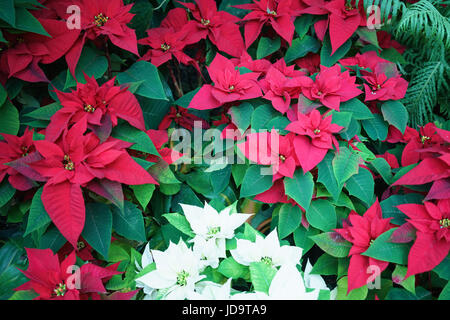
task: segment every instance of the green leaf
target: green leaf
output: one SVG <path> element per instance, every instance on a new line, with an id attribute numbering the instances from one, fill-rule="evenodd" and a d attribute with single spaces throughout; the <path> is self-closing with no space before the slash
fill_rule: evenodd
<path id="1" fill-rule="evenodd" d="M 344 277 L 340 279 L 339 279 L 337 283 L 337 300 L 363 300 L 367 297 L 368 291 L 368 290 L 367 286 L 359 287 L 361 288 L 353 289 L 347 296 L 348 286 L 348 277 Z"/>
<path id="2" fill-rule="evenodd" d="M 311 269 L 311 274 L 326 275 L 336 275 L 338 271 L 338 259 L 335 258 L 327 254 L 322 254 L 318 259 L 314 265 L 312 271 Z"/>
<path id="3" fill-rule="evenodd" d="M 84 228 L 82 234 L 83 238 L 98 252 L 107 260 L 111 241 L 112 227 L 112 215 L 109 206 L 101 203 L 88 203 L 86 206 L 86 219 Z"/>
<path id="4" fill-rule="evenodd" d="M 328 67 L 330 67 L 336 64 L 336 62 L 344 57 L 350 49 L 352 44 L 352 40 L 348 39 L 342 46 L 337 49 L 333 55 L 331 55 L 332 49 L 329 35 L 328 32 L 323 41 L 323 46 L 320 53 L 320 57 L 321 65 Z"/>
<path id="5" fill-rule="evenodd" d="M 392 274 L 392 278 L 393 282 L 400 285 L 410 292 L 414 294 L 415 294 L 415 276 L 409 276 L 409 277 L 405 279 L 405 278 L 407 271 L 407 267 L 399 265 L 396 265 L 395 269 Z"/>
<path id="6" fill-rule="evenodd" d="M 342 111 L 338 112 L 334 110 L 331 112 L 332 118 L 332 123 L 336 124 L 340 126 L 345 127 L 339 132 L 343 132 L 347 130 L 350 125 L 352 118 L 352 113 L 350 112 L 344 112 Z"/>
<path id="7" fill-rule="evenodd" d="M 350 195 L 354 196 L 363 201 L 368 208 L 373 202 L 372 200 L 374 196 L 374 182 L 372 174 L 366 169 L 360 167 L 358 174 L 352 176 L 347 180 L 346 184 L 346 188 Z"/>
<path id="8" fill-rule="evenodd" d="M 300 206 L 306 210 L 309 208 L 311 201 L 314 189 L 314 183 L 312 173 L 308 172 L 304 175 L 302 169 L 296 170 L 292 179 L 288 177 L 284 178 L 284 183 L 285 187 L 286 195 L 295 200 Z"/>
<path id="9" fill-rule="evenodd" d="M 127 123 L 123 123 L 113 128 L 112 136 L 117 139 L 129 142 L 134 144 L 130 149 L 139 151 L 154 155 L 160 156 L 157 150 L 149 136 L 144 132 L 132 126 Z"/>
<path id="10" fill-rule="evenodd" d="M 314 227 L 325 232 L 334 229 L 336 226 L 337 220 L 335 208 L 328 200 L 319 199 L 312 202 L 310 206 L 306 211 L 306 217 L 309 223 Z"/>
<path id="11" fill-rule="evenodd" d="M 191 228 L 190 224 L 184 215 L 177 213 L 171 213 L 167 214 L 163 214 L 162 216 L 166 218 L 169 222 L 169 223 L 182 232 L 190 237 L 194 237 L 195 235 Z"/>
<path id="12" fill-rule="evenodd" d="M 294 231 L 293 236 L 295 245 L 303 249 L 303 255 L 307 252 L 313 247 L 314 243 L 312 239 L 310 237 L 318 234 L 320 231 L 312 227 L 310 227 L 306 229 L 302 226 L 299 227 L 299 228 Z"/>
<path id="13" fill-rule="evenodd" d="M 153 184 L 143 184 L 145 185 L 140 185 L 130 186 L 133 190 L 137 200 L 138 200 L 144 210 L 146 209 L 152 197 L 153 193 L 156 188 L 157 187 Z"/>
<path id="14" fill-rule="evenodd" d="M 446 280 L 450 280 L 450 256 L 447 256 L 440 264 L 433 269 L 434 273 L 435 271 L 439 277 Z"/>
<path id="15" fill-rule="evenodd" d="M 298 34 L 299 38 L 303 38 L 306 34 L 311 26 L 314 24 L 315 18 L 313 15 L 305 14 L 296 18 L 294 24 L 296 33 Z"/>
<path id="16" fill-rule="evenodd" d="M 365 120 L 374 118 L 372 113 L 366 105 L 358 99 L 357 98 L 353 98 L 353 99 L 343 102 L 341 102 L 339 109 L 342 112 L 351 112 L 356 120 Z"/>
<path id="17" fill-rule="evenodd" d="M 407 63 L 407 62 L 403 56 L 403 55 L 399 53 L 396 49 L 391 47 L 392 48 L 383 49 L 380 54 L 380 57 L 392 62 L 397 63 L 403 64 Z"/>
<path id="18" fill-rule="evenodd" d="M 317 53 L 320 47 L 320 42 L 316 38 L 306 35 L 302 38 L 297 38 L 292 41 L 292 45 L 287 50 L 284 58 L 287 64 L 297 59 L 305 56 L 311 52 Z"/>
<path id="19" fill-rule="evenodd" d="M 264 37 L 261 37 L 261 38 L 258 44 L 256 55 L 257 59 L 261 59 L 277 51 L 280 47 L 281 43 L 281 38 L 277 37 L 273 39 Z"/>
<path id="20" fill-rule="evenodd" d="M 8 93 L 7 92 L 5 88 L 0 83 L 0 106 L 3 105 L 7 98 Z"/>
<path id="21" fill-rule="evenodd" d="M 232 121 L 238 128 L 241 134 L 245 134 L 244 133 L 249 127 L 251 123 L 251 118 L 254 110 L 253 106 L 249 103 L 245 102 L 238 106 L 234 106 L 230 108 L 229 113 L 231 116 Z"/>
<path id="22" fill-rule="evenodd" d="M 38 248 L 41 249 L 45 249 L 50 248 L 55 254 L 67 241 L 62 235 L 58 229 L 54 226 L 50 226 L 40 239 L 40 240 Z"/>
<path id="23" fill-rule="evenodd" d="M 377 114 L 373 114 L 374 119 L 362 120 L 362 125 L 364 129 L 368 135 L 370 139 L 383 141 L 387 138 L 388 130 L 388 125 L 383 119 L 381 115 Z"/>
<path id="24" fill-rule="evenodd" d="M 438 298 L 438 300 L 450 300 L 450 280 L 443 289 Z"/>
<path id="25" fill-rule="evenodd" d="M 344 239 L 338 234 L 335 232 L 328 232 L 315 235 L 310 237 L 321 249 L 330 255 L 337 258 L 343 258 L 347 257 L 351 247 L 353 247 L 351 243 Z"/>
<path id="26" fill-rule="evenodd" d="M 384 119 L 391 125 L 395 127 L 403 133 L 404 133 L 408 122 L 408 113 L 406 109 L 402 103 L 398 101 L 394 101 L 390 100 L 382 104 L 381 109 Z"/>
<path id="27" fill-rule="evenodd" d="M 272 175 L 264 175 L 260 173 L 264 168 L 263 166 L 251 165 L 247 170 L 243 179 L 241 188 L 240 193 L 240 197 L 243 198 L 250 197 L 261 193 L 270 189 L 273 183 L 272 180 Z"/>
<path id="28" fill-rule="evenodd" d="M 177 100 L 176 99 L 175 104 L 184 108 L 188 108 L 189 105 L 194 96 L 197 94 L 200 89 L 201 88 L 198 88 L 185 94 Z"/>
<path id="29" fill-rule="evenodd" d="M 228 278 L 237 279 L 242 278 L 246 278 L 248 274 L 248 268 L 242 265 L 235 261 L 232 257 L 228 257 L 220 262 L 220 264 L 218 268 L 218 271 L 226 277 Z"/>
<path id="30" fill-rule="evenodd" d="M 16 14 L 15 16 L 14 0 L 3 0 L 1 1 L 0 12 L 0 19 L 3 20 L 13 27 L 15 27 L 15 20 Z"/>
<path id="31" fill-rule="evenodd" d="M 335 177 L 338 184 L 340 187 L 345 182 L 352 176 L 358 173 L 359 168 L 359 164 L 360 156 L 352 152 L 346 147 L 342 147 L 339 149 L 339 153 L 337 153 L 332 161 L 332 164 Z"/>
<path id="32" fill-rule="evenodd" d="M 40 120 L 50 120 L 53 115 L 59 110 L 62 108 L 61 104 L 57 102 L 50 104 L 39 108 L 25 115 L 29 117 Z"/>
<path id="33" fill-rule="evenodd" d="M 394 224 L 401 225 L 404 223 L 407 216 L 396 207 L 401 204 L 414 203 L 418 204 L 422 203 L 423 197 L 422 195 L 413 193 L 402 195 L 393 195 L 386 199 L 380 202 L 380 205 L 382 209 L 383 218 L 392 218 L 391 222 Z"/>
<path id="34" fill-rule="evenodd" d="M 268 294 L 269 292 L 270 285 L 272 281 L 276 274 L 277 270 L 271 266 L 263 262 L 252 262 L 249 267 L 251 280 L 255 291 L 262 292 Z"/>
<path id="35" fill-rule="evenodd" d="M 17 135 L 19 131 L 20 124 L 19 117 L 19 113 L 16 107 L 8 100 L 0 107 L 0 133 L 4 133 L 13 135 Z"/>
<path id="36" fill-rule="evenodd" d="M 340 186 L 337 181 L 336 177 L 333 170 L 333 165 L 332 163 L 334 156 L 333 152 L 328 152 L 322 161 L 318 165 L 318 177 L 317 181 L 323 184 L 333 197 L 334 199 L 338 199 L 340 193 L 342 189 L 342 185 Z"/>
<path id="37" fill-rule="evenodd" d="M 126 238 L 131 240 L 142 241 L 146 241 L 146 237 L 144 224 L 144 220 L 141 211 L 132 203 L 125 201 L 123 211 L 115 206 L 112 207 L 113 221 L 113 227 L 116 232 Z"/>
<path id="38" fill-rule="evenodd" d="M 148 62 L 142 60 L 135 63 L 127 70 L 117 75 L 117 79 L 120 84 L 123 84 L 141 81 L 144 80 L 144 81 L 139 87 L 135 94 L 152 99 L 164 100 L 168 100 L 165 93 L 161 80 L 158 73 L 158 69 L 152 64 Z"/>
<path id="39" fill-rule="evenodd" d="M 388 242 L 392 234 L 397 228 L 393 228 L 385 232 L 375 239 L 370 246 L 362 255 L 368 256 L 378 260 L 391 262 L 399 264 L 407 265 L 408 260 L 408 256 L 411 244 L 400 243 L 396 243 Z"/>
<path id="40" fill-rule="evenodd" d="M 50 37 L 50 36 L 40 23 L 29 11 L 22 7 L 16 7 L 16 17 L 15 15 L 16 21 L 15 28 L 22 31 L 25 31 L 42 35 Z"/>
<path id="41" fill-rule="evenodd" d="M 2 183 L 0 185 L 0 208 L 2 207 L 10 201 L 14 195 L 16 191 L 10 184 L 7 179 L 4 179 Z"/>
<path id="42" fill-rule="evenodd" d="M 24 236 L 25 236 L 49 224 L 51 220 L 45 209 L 41 198 L 43 190 L 42 186 L 35 194 L 32 200 L 29 214 L 26 229 Z"/>
<path id="43" fill-rule="evenodd" d="M 284 204 L 280 207 L 279 214 L 278 225 L 278 229 L 280 240 L 286 237 L 296 230 L 299 226 L 301 222 L 302 213 L 299 207 L 295 205 L 288 204 Z"/>
<path id="44" fill-rule="evenodd" d="M 391 170 L 391 168 L 387 161 L 383 158 L 376 158 L 371 161 L 370 164 L 381 176 L 385 182 L 389 185 L 391 185 L 393 177 Z"/>
<path id="45" fill-rule="evenodd" d="M 261 129 L 265 129 L 268 122 L 272 120 L 275 116 L 279 115 L 279 114 L 272 106 L 267 104 L 263 104 L 263 105 L 257 107 L 253 113 L 252 115 L 251 122 L 251 128 L 256 131 Z"/>
<path id="46" fill-rule="evenodd" d="M 7 300 L 22 300 L 20 301 L 28 300 L 32 300 L 38 296 L 38 294 L 32 290 L 20 290 L 22 291 L 17 291 Z"/>
<path id="47" fill-rule="evenodd" d="M 64 90 L 77 85 L 77 81 L 81 83 L 86 83 L 85 77 L 83 73 L 90 77 L 94 76 L 95 80 L 96 79 L 100 78 L 106 71 L 108 67 L 108 63 L 107 58 L 100 54 L 100 52 L 89 47 L 90 46 L 85 46 L 81 54 L 75 70 L 76 81 L 72 76 L 71 72 L 66 72 L 66 79 L 63 91 Z"/>

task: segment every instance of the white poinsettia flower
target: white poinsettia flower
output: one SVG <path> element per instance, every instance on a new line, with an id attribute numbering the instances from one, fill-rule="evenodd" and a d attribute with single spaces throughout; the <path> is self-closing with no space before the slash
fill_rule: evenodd
<path id="1" fill-rule="evenodd" d="M 237 239 L 237 248 L 230 251 L 234 259 L 240 264 L 248 266 L 253 262 L 264 262 L 272 266 L 277 267 L 286 264 L 291 264 L 295 265 L 299 263 L 302 255 L 302 249 L 298 247 L 285 245 L 281 247 L 276 229 L 276 227 L 271 233 L 264 238 L 260 235 L 256 235 L 256 240 L 253 242 L 243 239 Z"/>
<path id="2" fill-rule="evenodd" d="M 231 284 L 231 277 L 223 284 L 219 284 L 209 281 L 202 281 L 197 284 L 195 292 L 190 294 L 189 299 L 192 300 L 230 300 Z"/>
<path id="3" fill-rule="evenodd" d="M 153 259 L 150 249 L 149 242 L 146 246 L 142 255 L 141 261 L 141 265 L 140 266 L 136 260 L 136 269 L 138 273 L 148 266 L 154 262 Z M 136 287 L 139 288 L 143 288 L 143 292 L 146 294 L 146 298 L 154 297 L 155 293 L 155 289 L 148 286 L 144 283 L 138 279 L 136 281 Z"/>
<path id="4" fill-rule="evenodd" d="M 191 241 L 194 243 L 193 248 L 194 253 L 199 256 L 200 262 L 200 269 L 202 270 L 210 265 L 214 269 L 219 267 L 219 251 L 216 244 L 216 241 L 212 240 L 206 240 L 201 237 L 196 237 Z"/>
<path id="5" fill-rule="evenodd" d="M 195 243 L 197 237 L 200 237 L 206 240 L 215 242 L 220 257 L 225 258 L 226 256 L 226 239 L 233 239 L 235 229 L 242 225 L 252 214 L 231 213 L 231 206 L 228 207 L 219 212 L 207 203 L 206 202 L 204 208 L 185 204 L 180 204 L 183 210 L 184 214 L 196 236 L 193 241 Z"/>
<path id="6" fill-rule="evenodd" d="M 337 293 L 337 289 L 331 290 L 328 288 L 324 280 L 320 275 L 312 274 L 311 273 L 313 267 L 308 259 L 305 270 L 304 275 L 305 286 L 310 289 L 331 291 L 330 292 L 330 298 L 331 300 L 335 300 Z"/>
<path id="7" fill-rule="evenodd" d="M 319 294 L 319 290 L 315 290 L 311 292 L 307 292 L 301 274 L 294 264 L 285 264 L 280 267 L 270 285 L 268 294 L 263 292 L 245 293 L 239 293 L 233 296 L 232 299 L 243 300 L 317 300 Z"/>
<path id="8" fill-rule="evenodd" d="M 159 296 L 163 299 L 172 300 L 185 300 L 195 289 L 196 283 L 203 279 L 205 276 L 199 274 L 200 270 L 200 262 L 198 257 L 181 239 L 177 246 L 171 241 L 167 250 L 163 252 L 158 250 L 150 250 L 156 265 L 156 270 L 152 271 L 137 279 L 141 283 L 150 288 L 158 291 L 155 296 Z"/>

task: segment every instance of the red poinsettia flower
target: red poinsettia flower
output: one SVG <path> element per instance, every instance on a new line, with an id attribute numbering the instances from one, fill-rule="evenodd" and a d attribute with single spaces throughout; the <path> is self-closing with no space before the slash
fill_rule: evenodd
<path id="1" fill-rule="evenodd" d="M 391 64 L 391 62 L 380 57 L 379 57 L 375 51 L 368 51 L 362 54 L 358 53 L 353 57 L 346 58 L 339 60 L 339 63 L 345 67 L 351 66 L 355 66 L 356 65 L 364 69 L 370 69 L 371 71 L 375 71 L 376 66 L 381 63 L 386 63 Z"/>
<path id="2" fill-rule="evenodd" d="M 364 76 L 363 77 L 368 83 L 364 84 L 365 90 L 365 101 L 371 101 L 376 100 L 381 101 L 402 99 L 405 95 L 408 87 L 408 82 L 400 76 L 394 63 L 377 63 L 373 72 L 361 71 Z"/>
<path id="3" fill-rule="evenodd" d="M 86 261 L 90 261 L 95 260 L 95 259 L 92 254 L 93 249 L 86 240 L 82 237 L 80 237 L 77 243 L 77 246 L 74 251 L 74 249 L 73 245 L 69 242 L 66 242 L 57 253 L 60 260 L 63 260 L 65 256 L 69 255 L 70 253 L 75 252 L 76 256 L 80 258 L 81 260 Z"/>
<path id="4" fill-rule="evenodd" d="M 274 129 L 271 132 L 251 133 L 246 136 L 247 138 L 245 142 L 238 145 L 239 148 L 246 158 L 260 165 L 271 165 L 273 170 L 273 180 L 275 181 L 284 176 L 293 178 L 296 167 L 300 164 L 293 146 L 293 140 L 295 135 L 291 133 L 285 136 L 279 135 Z"/>
<path id="5" fill-rule="evenodd" d="M 246 52 L 248 51 L 243 51 L 239 59 L 231 59 L 235 66 L 240 67 L 244 67 L 254 72 L 260 73 L 261 76 L 266 74 L 268 70 L 272 65 L 269 60 L 263 59 L 253 60 L 251 56 Z"/>
<path id="6" fill-rule="evenodd" d="M 59 59 L 73 46 L 81 31 L 75 29 L 71 30 L 67 29 L 65 21 L 61 21 L 50 19 L 37 19 L 50 36 L 50 37 L 33 33 L 28 33 L 17 35 L 4 35 L 10 44 L 9 48 L 3 52 L 0 58 L 0 65 L 3 72 L 7 73 L 7 78 L 14 77 L 29 82 L 48 82 L 46 75 L 38 64 L 49 64 Z"/>
<path id="7" fill-rule="evenodd" d="M 336 124 L 331 124 L 332 116 L 323 117 L 318 110 L 313 110 L 307 115 L 299 113 L 298 116 L 298 120 L 291 123 L 286 127 L 286 130 L 296 133 L 297 135 L 293 141 L 294 148 L 304 172 L 307 172 L 314 168 L 316 165 L 322 161 L 329 149 L 331 149 L 333 145 L 338 149 L 338 143 L 334 135 L 336 133 L 344 128 Z"/>
<path id="8" fill-rule="evenodd" d="M 212 0 L 196 0 L 195 3 L 189 3 L 179 2 L 191 12 L 193 17 L 196 22 L 197 32 L 203 34 L 205 39 L 207 35 L 208 37 L 219 50 L 238 58 L 244 50 L 244 42 L 240 32 L 239 27 L 236 23 L 240 21 L 240 19 L 224 11 L 218 11 L 217 8 L 216 1 Z"/>
<path id="9" fill-rule="evenodd" d="M 301 10 L 301 13 L 306 13 L 316 15 L 328 15 L 327 20 L 321 20 L 315 23 L 315 30 L 319 39 L 323 40 L 324 37 L 327 30 L 329 30 L 332 54 L 353 35 L 359 26 L 365 26 L 365 19 L 363 13 L 363 7 L 360 1 L 358 9 L 355 5 L 355 1 L 339 0 L 318 0 L 302 0 L 308 7 L 305 9 Z"/>
<path id="10" fill-rule="evenodd" d="M 407 143 L 403 151 L 401 160 L 402 166 L 406 166 L 417 163 L 421 160 L 434 156 L 435 147 L 439 148 L 443 145 L 445 141 L 442 135 L 438 133 L 438 129 L 433 123 L 429 123 L 419 129 L 419 131 L 414 130 L 410 130 L 408 134 L 408 138 Z M 443 130 L 440 132 L 447 132 L 448 134 L 449 131 Z M 447 143 L 450 143 L 448 140 Z"/>
<path id="11" fill-rule="evenodd" d="M 169 165 L 175 162 L 184 155 L 172 149 L 163 146 L 169 141 L 168 132 L 165 130 L 155 130 L 151 129 L 146 132 L 150 138 L 157 149 L 160 156 L 154 155 L 149 155 L 146 159 L 147 161 L 156 163 L 161 160 Z"/>
<path id="12" fill-rule="evenodd" d="M 183 51 L 186 46 L 197 42 L 202 38 L 201 34 L 197 32 L 196 24 L 192 21 L 188 21 L 188 17 L 185 10 L 181 8 L 177 8 L 170 10 L 167 16 L 162 22 L 160 27 L 147 30 L 148 37 L 139 40 L 138 43 L 144 45 L 152 47 L 142 58 L 144 60 L 149 61 L 157 67 L 165 63 L 175 57 L 177 61 L 185 65 L 192 65 L 199 70 L 199 67 L 197 61 L 186 54 Z"/>
<path id="13" fill-rule="evenodd" d="M 84 226 L 85 216 L 85 205 L 81 187 L 86 185 L 96 178 L 130 185 L 149 184 L 157 184 L 150 174 L 134 161 L 125 150 L 131 144 L 112 138 L 103 143 L 92 133 L 82 136 L 86 129 L 81 122 L 62 135 L 62 139 L 56 144 L 45 140 L 35 142 L 35 147 L 44 159 L 28 165 L 48 180 L 43 188 L 42 201 L 44 206 L 51 219 L 64 237 L 75 247 Z"/>
<path id="14" fill-rule="evenodd" d="M 69 67 L 70 72 L 74 75 L 76 66 L 82 51 L 86 39 L 92 40 L 101 39 L 109 39 L 115 45 L 125 50 L 133 53 L 139 56 L 137 48 L 137 41 L 135 31 L 127 26 L 134 16 L 130 11 L 134 4 L 124 5 L 123 0 L 78 0 L 72 4 L 80 6 L 81 20 L 81 31 L 80 36 L 73 46 L 65 56 Z M 61 2 L 62 10 L 67 10 L 65 4 Z M 66 26 L 63 30 L 67 31 Z"/>
<path id="15" fill-rule="evenodd" d="M 350 261 L 348 272 L 348 292 L 361 287 L 367 284 L 370 277 L 375 276 L 379 276 L 383 270 L 387 268 L 389 262 L 382 261 L 366 256 L 362 255 L 370 246 L 375 239 L 383 233 L 389 230 L 394 226 L 389 223 L 391 218 L 383 219 L 382 214 L 381 207 L 377 199 L 375 203 L 361 216 L 354 211 L 351 211 L 348 218 L 348 221 L 344 221 L 342 229 L 335 229 L 343 238 L 352 243 L 352 247 L 349 253 Z M 373 269 L 369 269 L 369 266 L 377 266 L 378 270 L 375 269 L 375 275 Z"/>
<path id="16" fill-rule="evenodd" d="M 384 49 L 394 48 L 396 50 L 401 54 L 403 54 L 406 49 L 406 48 L 396 41 L 392 39 L 391 35 L 387 32 L 382 30 L 378 31 L 377 32 L 377 38 L 379 46 Z"/>
<path id="17" fill-rule="evenodd" d="M 260 74 L 251 72 L 250 73 L 240 74 L 240 71 L 236 69 L 231 61 L 217 53 L 214 59 L 208 68 L 209 75 L 214 83 L 214 85 L 203 85 L 199 91 L 190 102 L 189 108 L 203 110 L 217 108 L 228 102 L 251 99 L 259 97 L 262 95 L 261 90 L 257 82 L 259 75 Z"/>
<path id="18" fill-rule="evenodd" d="M 116 126 L 118 122 L 118 118 L 125 120 L 133 126 L 141 130 L 145 130 L 145 124 L 142 110 L 135 96 L 125 87 L 114 86 L 115 77 L 101 86 L 100 87 L 94 77 L 90 78 L 85 74 L 86 83 L 77 83 L 77 89 L 67 93 L 55 90 L 63 108 L 59 110 L 52 116 L 51 121 L 46 130 L 46 139 L 50 141 L 55 141 L 59 138 L 63 131 L 69 128 L 72 124 L 82 122 L 92 130 L 103 140 L 109 137 L 112 127 Z"/>
<path id="19" fill-rule="evenodd" d="M 320 70 L 320 55 L 315 53 L 310 52 L 304 57 L 295 60 L 295 64 L 303 71 L 310 73 L 308 74 L 313 74 L 319 72 Z"/>
<path id="20" fill-rule="evenodd" d="M 339 64 L 329 68 L 321 65 L 320 68 L 320 72 L 316 77 L 314 82 L 311 80 L 309 85 L 304 86 L 302 92 L 309 100 L 319 100 L 321 103 L 329 108 L 339 111 L 340 102 L 341 103 L 356 97 L 362 93 L 355 83 L 356 81 L 356 77 L 351 77 L 349 71 L 341 72 Z"/>
<path id="21" fill-rule="evenodd" d="M 259 82 L 264 93 L 264 98 L 271 101 L 274 108 L 283 114 L 287 112 L 291 104 L 291 99 L 297 99 L 302 90 L 301 88 L 310 84 L 312 80 L 302 74 L 300 76 L 292 77 L 288 76 L 278 69 L 280 68 L 285 72 L 291 75 L 296 75 L 295 71 L 287 69 L 286 65 L 278 64 L 279 68 L 275 67 L 271 67 L 268 71 L 266 77 Z"/>
<path id="22" fill-rule="evenodd" d="M 448 254 L 450 250 L 450 199 L 439 200 L 436 204 L 430 202 L 426 202 L 422 205 L 416 204 L 405 204 L 399 205 L 396 207 L 410 218 L 406 220 L 416 228 L 416 239 L 409 253 L 408 260 L 408 270 L 405 277 L 429 271 L 438 265 Z"/>
<path id="23" fill-rule="evenodd" d="M 34 185 L 32 180 L 23 175 L 12 166 L 4 165 L 16 160 L 24 158 L 35 151 L 33 140 L 34 129 L 30 130 L 27 128 L 22 136 L 20 137 L 3 133 L 1 134 L 5 141 L 0 141 L 0 183 L 8 173 L 9 176 L 8 181 L 16 190 L 25 191 L 31 189 Z"/>
<path id="24" fill-rule="evenodd" d="M 287 0 L 264 0 L 258 1 L 254 0 L 252 4 L 247 4 L 237 5 L 233 7 L 252 11 L 243 18 L 245 22 L 245 43 L 247 48 L 258 38 L 264 25 L 270 25 L 278 35 L 291 44 L 295 28 L 293 22 L 298 13 L 297 1 Z"/>
<path id="25" fill-rule="evenodd" d="M 181 107 L 171 106 L 169 111 L 164 117 L 158 127 L 158 130 L 167 130 L 174 121 L 178 125 L 191 131 L 198 123 L 202 128 L 207 129 L 211 126 L 203 119 L 197 116 L 192 114 L 186 109 Z"/>
<path id="26" fill-rule="evenodd" d="M 50 249 L 34 249 L 26 248 L 29 264 L 27 271 L 19 270 L 30 280 L 14 290 L 16 291 L 27 290 L 34 290 L 38 295 L 34 300 L 80 300 L 83 295 L 88 297 L 93 293 L 106 293 L 107 291 L 103 284 L 103 279 L 122 273 L 120 272 L 88 263 L 83 265 L 76 272 L 76 256 L 74 251 L 64 260 L 60 263 L 58 256 L 54 254 Z"/>

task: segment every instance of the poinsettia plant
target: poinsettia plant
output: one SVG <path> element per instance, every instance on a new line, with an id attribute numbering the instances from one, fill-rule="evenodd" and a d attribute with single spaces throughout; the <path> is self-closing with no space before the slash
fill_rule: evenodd
<path id="1" fill-rule="evenodd" d="M 107 0 L 10 0 L 0 10 L 0 299 L 23 300 L 166 300 L 256 300 L 397 300 L 450 299 L 450 129 L 448 95 L 449 10 L 444 1 L 272 0 Z M 420 11 L 428 14 L 426 19 L 418 18 Z"/>

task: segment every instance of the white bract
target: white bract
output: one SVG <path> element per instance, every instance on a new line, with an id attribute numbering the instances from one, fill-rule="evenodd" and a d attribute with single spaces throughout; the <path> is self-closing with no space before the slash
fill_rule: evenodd
<path id="1" fill-rule="evenodd" d="M 326 284 L 323 278 L 319 275 L 311 274 L 313 267 L 309 261 L 308 259 L 304 274 L 304 278 L 305 284 L 306 287 L 311 289 L 322 290 L 330 291 L 330 299 L 333 300 L 335 299 L 337 292 L 337 290 L 335 289 L 331 291 L 330 290 L 326 285 Z"/>
<path id="2" fill-rule="evenodd" d="M 189 300 L 230 300 L 231 284 L 231 277 L 222 285 L 209 281 L 203 281 L 197 284 L 195 292 L 190 295 Z"/>
<path id="3" fill-rule="evenodd" d="M 192 292 L 194 292 L 196 283 L 203 279 L 205 276 L 200 274 L 200 261 L 198 256 L 190 249 L 186 245 L 181 239 L 177 246 L 171 241 L 167 250 L 163 252 L 158 250 L 150 250 L 156 265 L 156 270 L 152 271 L 137 279 L 138 283 L 147 287 L 148 292 L 153 289 L 159 291 L 156 293 L 152 292 L 152 297 L 156 297 L 160 296 L 162 299 L 175 300 L 183 300 L 189 297 Z"/>
<path id="4" fill-rule="evenodd" d="M 184 214 L 196 236 L 191 241 L 195 243 L 200 238 L 207 241 L 212 241 L 216 245 L 219 257 L 224 258 L 226 257 L 226 239 L 233 239 L 235 229 L 242 225 L 252 214 L 243 214 L 237 213 L 231 214 L 231 206 L 228 207 L 219 212 L 207 203 L 206 202 L 204 208 L 185 204 L 180 204 L 183 210 Z"/>
<path id="5" fill-rule="evenodd" d="M 253 242 L 243 239 L 237 239 L 237 245 L 236 249 L 230 251 L 234 259 L 239 263 L 248 267 L 253 262 L 263 262 L 272 266 L 276 267 L 288 264 L 296 265 L 300 261 L 302 254 L 302 249 L 298 247 L 285 245 L 281 247 L 278 237 L 276 227 L 271 233 L 264 238 L 262 236 L 256 235 L 256 240 Z"/>
<path id="6" fill-rule="evenodd" d="M 280 267 L 272 281 L 269 288 L 268 294 L 263 292 L 247 293 L 240 293 L 233 296 L 232 299 L 247 300 L 317 300 L 319 295 L 319 290 L 315 290 L 311 292 L 307 292 L 302 276 L 294 264 L 285 264 Z"/>
<path id="7" fill-rule="evenodd" d="M 219 267 L 219 258 L 220 253 L 218 249 L 215 241 L 207 240 L 200 237 L 197 237 L 194 242 L 193 249 L 194 253 L 199 257 L 200 261 L 200 269 L 202 270 L 210 265 L 214 269 Z"/>

